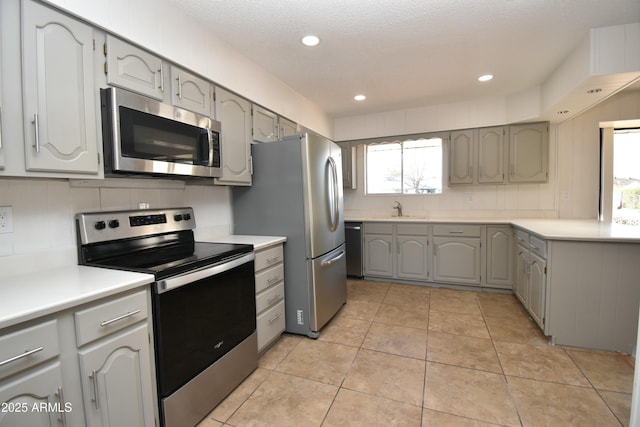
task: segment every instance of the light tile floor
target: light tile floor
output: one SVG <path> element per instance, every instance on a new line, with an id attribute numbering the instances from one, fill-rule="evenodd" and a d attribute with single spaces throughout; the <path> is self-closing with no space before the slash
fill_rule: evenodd
<path id="1" fill-rule="evenodd" d="M 493 426 L 628 426 L 634 373 L 627 357 L 614 353 L 551 346 L 513 295 L 473 292 L 378 282 L 350 280 L 348 284 L 348 302 L 323 330 L 317 340 L 286 334 L 260 358 L 258 369 L 208 415 L 199 427 L 226 426 Z"/>

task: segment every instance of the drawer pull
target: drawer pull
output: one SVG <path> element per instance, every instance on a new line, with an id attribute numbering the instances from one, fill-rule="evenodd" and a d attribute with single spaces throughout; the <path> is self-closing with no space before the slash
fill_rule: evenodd
<path id="1" fill-rule="evenodd" d="M 448 234 L 463 234 L 464 232 L 465 231 L 457 230 L 452 230 L 448 232 L 450 233 Z"/>
<path id="2" fill-rule="evenodd" d="M 532 244 L 529 244 L 529 247 L 532 249 L 539 249 L 538 247 Z"/>
<path id="3" fill-rule="evenodd" d="M 266 259 L 266 262 L 270 264 L 272 263 L 279 262 L 281 258 L 279 257 L 281 256 L 273 256 L 275 257 L 270 257 Z"/>
<path id="4" fill-rule="evenodd" d="M 281 299 L 282 298 L 281 295 L 277 294 L 267 300 L 267 304 L 270 305 L 275 302 Z"/>
<path id="5" fill-rule="evenodd" d="M 279 275 L 277 275 L 267 280 L 267 283 L 270 284 L 274 283 L 281 280 L 281 276 Z"/>
<path id="6" fill-rule="evenodd" d="M 103 327 L 118 321 L 122 320 L 140 313 L 141 309 L 138 309 L 117 317 L 100 323 L 100 326 Z"/>
<path id="7" fill-rule="evenodd" d="M 281 315 L 280 313 L 276 313 L 272 318 L 268 320 L 269 325 L 270 324 L 274 322 L 278 319 L 279 319 Z"/>
<path id="8" fill-rule="evenodd" d="M 45 348 L 41 346 L 39 347 L 31 350 L 27 350 L 23 353 L 0 362 L 0 367 L 10 363 L 21 359 L 34 354 L 43 350 Z"/>

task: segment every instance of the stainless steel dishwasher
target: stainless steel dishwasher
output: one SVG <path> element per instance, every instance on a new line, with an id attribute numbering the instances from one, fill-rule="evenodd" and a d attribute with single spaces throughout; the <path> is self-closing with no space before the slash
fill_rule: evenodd
<path id="1" fill-rule="evenodd" d="M 347 265 L 347 276 L 363 277 L 363 249 L 362 226 L 362 222 L 345 222 L 346 259 Z"/>

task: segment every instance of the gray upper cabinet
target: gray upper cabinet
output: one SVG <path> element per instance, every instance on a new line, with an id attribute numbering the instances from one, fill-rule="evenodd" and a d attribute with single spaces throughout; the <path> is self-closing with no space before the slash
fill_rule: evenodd
<path id="1" fill-rule="evenodd" d="M 532 123 L 534 124 L 513 125 L 509 127 L 509 156 L 510 160 L 509 173 L 509 182 L 519 183 L 546 182 L 548 178 L 549 148 L 549 143 L 548 139 L 549 127 L 548 123 Z"/>
<path id="2" fill-rule="evenodd" d="M 477 136 L 477 130 L 473 129 L 467 129 L 469 130 L 455 131 L 450 132 L 449 151 L 449 178 L 448 180 L 450 185 L 463 184 L 470 184 L 474 183 L 475 144 Z"/>
<path id="3" fill-rule="evenodd" d="M 342 153 L 342 168 L 343 184 L 343 188 L 353 189 L 357 189 L 356 171 L 357 173 L 356 159 L 357 147 L 345 147 L 341 147 Z"/>
<path id="4" fill-rule="evenodd" d="M 0 54 L 0 170 L 4 169 L 5 161 L 5 152 L 3 144 L 2 125 L 3 114 L 2 105 L 2 58 Z M 0 31 L 0 51 L 2 50 L 1 45 L 2 47 L 2 34 Z"/>
<path id="5" fill-rule="evenodd" d="M 98 175 L 99 171 L 96 92 L 94 82 L 93 53 L 93 29 L 89 26 L 32 1 L 24 1 L 23 6 L 22 53 L 25 162 L 27 171 L 45 171 L 78 173 Z"/>
<path id="6" fill-rule="evenodd" d="M 164 75 L 165 71 L 162 59 L 108 34 L 107 33 L 105 49 L 106 61 L 105 69 L 108 84 L 124 88 L 163 101 L 165 89 Z"/>
<path id="7" fill-rule="evenodd" d="M 211 116 L 212 92 L 212 86 L 210 82 L 187 71 L 174 65 L 171 65 L 171 101 L 173 105 L 207 116 Z"/>
<path id="8" fill-rule="evenodd" d="M 482 184 L 487 183 L 499 184 L 504 183 L 505 177 L 504 171 L 505 157 L 505 139 L 506 127 L 493 127 L 491 128 L 482 128 L 478 129 L 477 149 L 478 154 L 477 159 L 477 182 Z"/>
<path id="9" fill-rule="evenodd" d="M 245 99 L 223 89 L 215 87 L 215 101 L 216 119 L 222 123 L 221 144 L 222 168 L 222 177 L 214 179 L 216 184 L 229 185 L 251 185 L 252 179 L 251 150 L 252 132 L 251 103 Z"/>
<path id="10" fill-rule="evenodd" d="M 299 133 L 297 123 L 282 117 L 279 117 L 278 124 L 279 122 L 279 137 L 282 138 L 289 136 L 295 135 Z"/>
<path id="11" fill-rule="evenodd" d="M 279 133 L 278 116 L 274 113 L 256 105 L 252 105 L 253 129 L 253 140 L 259 142 L 271 142 L 277 140 Z"/>

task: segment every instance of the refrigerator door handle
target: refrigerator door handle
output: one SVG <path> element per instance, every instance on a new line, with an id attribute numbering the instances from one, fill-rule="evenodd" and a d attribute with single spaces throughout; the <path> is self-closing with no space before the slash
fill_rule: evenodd
<path id="1" fill-rule="evenodd" d="M 339 191 L 338 187 L 337 176 L 337 166 L 334 159 L 331 157 L 328 158 L 329 168 L 331 173 L 330 180 L 329 196 L 330 210 L 330 229 L 332 232 L 336 230 L 339 224 L 339 201 L 337 196 Z"/>
<path id="2" fill-rule="evenodd" d="M 327 260 L 322 261 L 321 266 L 321 267 L 325 267 L 330 265 L 336 262 L 345 256 L 345 252 L 344 251 L 340 251 L 337 255 Z"/>

